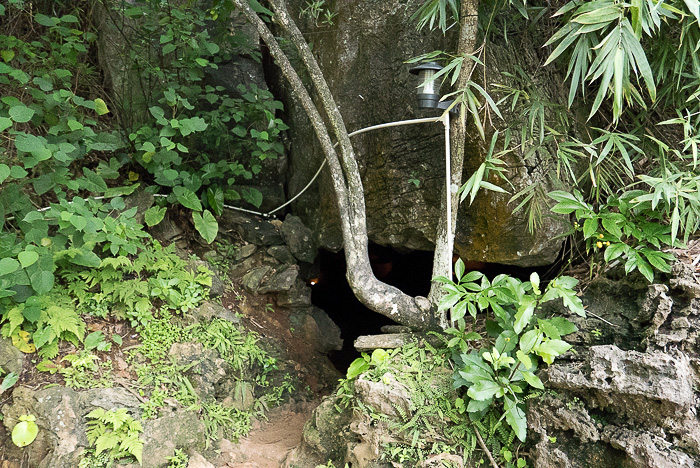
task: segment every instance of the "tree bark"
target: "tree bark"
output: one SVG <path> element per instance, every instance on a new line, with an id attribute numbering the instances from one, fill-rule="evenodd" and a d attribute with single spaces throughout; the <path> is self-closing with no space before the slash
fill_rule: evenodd
<path id="1" fill-rule="evenodd" d="M 465 150 L 466 134 L 466 114 L 463 109 L 458 117 L 451 120 L 450 136 L 451 156 L 450 192 L 451 200 L 451 229 L 448 233 L 446 216 L 440 216 L 437 227 L 433 271 L 433 277 L 440 276 L 451 276 L 451 267 L 453 256 L 453 244 L 455 236 L 459 198 L 457 191 L 461 185 Z M 460 8 L 460 31 L 457 47 L 457 56 L 465 56 L 474 52 L 477 38 L 477 28 L 478 0 L 462 0 Z M 473 69 L 473 61 L 466 59 L 456 82 L 456 89 L 464 88 L 471 76 Z M 445 294 L 439 283 L 433 282 L 428 297 L 431 304 L 436 305 Z M 442 328 L 447 328 L 448 322 L 445 311 L 436 318 Z M 445 187 L 441 199 L 441 213 L 445 213 L 447 209 Z"/>
<path id="2" fill-rule="evenodd" d="M 256 28 L 262 39 L 268 46 L 271 54 L 289 82 L 295 95 L 300 101 L 311 122 L 328 162 L 339 210 L 347 268 L 347 279 L 356 296 L 365 306 L 402 324 L 421 329 L 433 329 L 436 325 L 427 299 L 419 297 L 414 298 L 394 287 L 380 281 L 375 277 L 369 262 L 364 192 L 359 170 L 344 122 L 321 71 L 311 51 L 294 21 L 290 18 L 284 0 L 272 0 L 271 5 L 275 14 L 273 19 L 290 37 L 298 51 L 318 95 L 332 131 L 340 145 L 340 159 L 331 141 L 328 129 L 320 113 L 298 75 L 267 26 L 248 5 L 247 0 L 233 0 L 234 4 Z"/>

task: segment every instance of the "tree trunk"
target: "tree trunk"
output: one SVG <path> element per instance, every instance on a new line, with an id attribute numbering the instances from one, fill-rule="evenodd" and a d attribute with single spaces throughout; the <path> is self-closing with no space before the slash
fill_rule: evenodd
<path id="1" fill-rule="evenodd" d="M 433 277 L 440 276 L 451 276 L 454 243 L 459 199 L 457 191 L 461 185 L 465 150 L 466 130 L 466 113 L 463 109 L 458 117 L 451 120 L 450 136 L 451 158 L 450 190 L 451 202 L 451 229 L 448 233 L 446 216 L 440 216 L 436 234 L 436 243 L 433 267 Z M 460 10 L 460 31 L 457 47 L 457 56 L 465 56 L 475 51 L 477 31 L 478 0 L 462 0 Z M 473 71 L 473 62 L 466 59 L 456 82 L 456 89 L 461 89 L 465 87 Z M 438 283 L 432 282 L 428 298 L 431 304 L 436 305 L 445 294 Z M 445 189 L 444 187 L 441 199 L 441 213 L 445 213 L 447 209 Z M 445 311 L 437 320 L 442 328 L 446 328 L 448 324 Z"/>

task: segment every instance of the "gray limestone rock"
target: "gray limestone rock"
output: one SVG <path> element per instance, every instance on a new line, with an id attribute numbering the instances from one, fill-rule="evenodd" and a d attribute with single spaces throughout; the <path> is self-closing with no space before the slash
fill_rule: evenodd
<path id="1" fill-rule="evenodd" d="M 201 322 L 206 322 L 216 318 L 226 320 L 236 324 L 240 323 L 240 317 L 225 307 L 221 305 L 209 302 L 204 302 L 192 313 L 196 321 Z"/>
<path id="2" fill-rule="evenodd" d="M 246 244 L 237 249 L 234 254 L 234 259 L 238 262 L 244 259 L 249 257 L 255 253 L 258 247 L 254 244 Z"/>
<path id="3" fill-rule="evenodd" d="M 628 457 L 629 464 L 635 468 L 692 468 L 696 466 L 694 460 L 684 453 L 673 449 L 673 444 L 657 436 L 647 432 L 639 432 L 611 425 L 604 429 L 602 439 L 617 449 L 624 450 Z"/>
<path id="4" fill-rule="evenodd" d="M 261 266 L 250 271 L 242 277 L 241 283 L 244 288 L 248 291 L 252 293 L 257 293 L 266 275 L 267 275 L 274 270 L 269 266 Z"/>
<path id="5" fill-rule="evenodd" d="M 299 279 L 298 278 L 288 290 L 280 292 L 277 297 L 277 304 L 281 306 L 293 308 L 305 308 L 311 306 L 311 288 L 307 286 L 304 282 Z"/>
<path id="6" fill-rule="evenodd" d="M 280 262 L 284 264 L 295 264 L 297 261 L 289 247 L 285 246 L 271 246 L 267 251 L 268 255 L 274 258 Z M 281 227 L 284 228 L 284 223 Z"/>
<path id="7" fill-rule="evenodd" d="M 314 261 L 317 253 L 317 247 L 314 240 L 313 232 L 307 227 L 303 223 L 299 217 L 288 214 L 284 221 L 280 226 L 280 230 L 285 241 L 294 257 L 300 261 L 311 263 Z"/>
<path id="8" fill-rule="evenodd" d="M 299 267 L 296 265 L 285 265 L 276 269 L 275 269 L 273 273 L 267 277 L 263 279 L 259 287 L 256 292 L 259 294 L 276 293 L 289 290 L 295 283 L 299 274 Z"/>
<path id="9" fill-rule="evenodd" d="M 284 242 L 280 234 L 274 224 L 257 216 L 246 214 L 230 210 L 226 210 L 222 216 L 221 225 L 229 226 L 239 234 L 244 241 L 250 243 L 261 246 L 265 246 L 282 245 Z"/>
<path id="10" fill-rule="evenodd" d="M 17 348 L 13 345 L 11 339 L 0 336 L 0 367 L 7 373 L 13 372 L 19 374 L 22 372 L 24 361 L 24 354 Z"/>
<path id="11" fill-rule="evenodd" d="M 185 447 L 189 450 L 203 451 L 205 447 L 205 430 L 204 425 L 199 419 L 195 412 L 178 412 L 166 415 L 154 420 L 145 421 L 143 437 L 144 443 L 142 468 L 159 468 L 167 463 L 166 458 L 174 455 L 176 449 Z"/>
<path id="12" fill-rule="evenodd" d="M 642 353 L 635 351 L 624 351 L 612 345 L 590 347 L 584 363 L 554 364 L 544 371 L 549 387 L 590 394 L 591 403 L 600 408 L 620 414 L 644 423 L 663 425 L 666 418 L 683 417 L 695 405 L 694 384 L 694 373 L 688 356 L 677 351 L 670 353 L 655 352 L 651 353 Z"/>

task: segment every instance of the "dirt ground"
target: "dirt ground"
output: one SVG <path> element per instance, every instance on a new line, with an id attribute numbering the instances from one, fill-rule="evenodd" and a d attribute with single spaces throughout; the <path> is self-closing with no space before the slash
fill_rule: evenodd
<path id="1" fill-rule="evenodd" d="M 248 436 L 237 443 L 224 440 L 221 445 L 221 454 L 217 459 L 212 461 L 215 468 L 277 468 L 281 467 L 286 456 L 300 442 L 304 425 L 319 402 L 289 403 L 269 411 L 267 421 L 255 423 L 252 430 Z"/>

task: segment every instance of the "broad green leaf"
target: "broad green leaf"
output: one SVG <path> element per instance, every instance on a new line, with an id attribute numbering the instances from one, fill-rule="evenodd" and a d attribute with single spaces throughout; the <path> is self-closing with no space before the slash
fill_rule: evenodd
<path id="1" fill-rule="evenodd" d="M 215 188 L 211 188 L 211 187 L 207 189 L 207 200 L 210 207 L 216 215 L 221 216 L 223 212 L 225 202 L 223 190 L 218 186 Z"/>
<path id="2" fill-rule="evenodd" d="M 555 326 L 559 332 L 560 336 L 565 336 L 571 333 L 578 331 L 578 327 L 567 319 L 563 317 L 554 317 L 546 320 Z"/>
<path id="3" fill-rule="evenodd" d="M 561 336 L 557 328 L 547 320 L 538 320 L 538 325 L 542 332 L 544 332 L 547 337 L 553 339 L 560 339 Z"/>
<path id="4" fill-rule="evenodd" d="M 369 369 L 369 362 L 363 358 L 358 358 L 352 362 L 348 368 L 346 375 L 346 379 L 352 379 Z"/>
<path id="5" fill-rule="evenodd" d="M 5 164 L 0 164 L 0 184 L 6 180 L 10 175 L 11 172 L 9 167 Z"/>
<path id="6" fill-rule="evenodd" d="M 165 207 L 151 206 L 144 214 L 144 219 L 146 224 L 150 227 L 152 227 L 160 223 L 163 219 L 166 213 L 167 209 Z"/>
<path id="7" fill-rule="evenodd" d="M 619 257 L 623 254 L 626 253 L 629 248 L 626 244 L 622 243 L 614 243 L 609 246 L 605 249 L 604 256 L 604 261 L 609 262 Z"/>
<path id="8" fill-rule="evenodd" d="M 480 400 L 475 400 L 471 399 L 467 407 L 467 411 L 470 413 L 479 413 L 488 409 L 491 405 L 493 401 L 492 399 Z"/>
<path id="9" fill-rule="evenodd" d="M 12 121 L 10 118 L 4 117 L 0 117 L 0 132 L 1 132 L 12 126 Z"/>
<path id="10" fill-rule="evenodd" d="M 242 189 L 242 195 L 243 199 L 257 208 L 260 208 L 263 200 L 263 196 L 260 191 L 254 188 L 249 188 L 245 187 L 247 188 Z"/>
<path id="11" fill-rule="evenodd" d="M 490 399 L 501 389 L 500 385 L 492 380 L 480 380 L 475 384 L 470 387 L 467 394 L 472 399 L 480 401 Z"/>
<path id="12" fill-rule="evenodd" d="M 12 442 L 18 447 L 24 447 L 32 443 L 37 437 L 39 429 L 35 422 L 35 417 L 30 415 L 25 416 L 21 416 L 19 421 L 12 430 Z"/>
<path id="13" fill-rule="evenodd" d="M 53 341 L 57 337 L 53 330 L 52 326 L 47 326 L 44 328 L 39 328 L 32 336 L 35 345 L 39 350 L 45 345 Z"/>
<path id="14" fill-rule="evenodd" d="M 654 280 L 654 273 L 652 268 L 650 264 L 639 255 L 637 258 L 637 267 L 640 271 L 651 284 Z"/>
<path id="15" fill-rule="evenodd" d="M 85 337 L 84 344 L 86 350 L 90 350 L 96 348 L 100 343 L 104 341 L 104 334 L 100 331 L 96 331 L 89 334 Z"/>
<path id="16" fill-rule="evenodd" d="M 652 266 L 658 270 L 664 272 L 670 272 L 671 268 L 667 261 L 662 252 L 657 252 L 650 249 L 642 249 L 642 252 Z"/>
<path id="17" fill-rule="evenodd" d="M 534 297 L 530 296 L 526 296 L 521 302 L 517 313 L 516 314 L 515 319 L 514 329 L 517 334 L 521 333 L 524 328 L 529 324 L 534 312 L 537 302 Z"/>
<path id="18" fill-rule="evenodd" d="M 533 329 L 523 334 L 520 338 L 520 350 L 526 354 L 530 352 L 537 343 L 540 337 L 540 333 L 537 329 Z"/>
<path id="19" fill-rule="evenodd" d="M 585 238 L 589 238 L 593 236 L 597 232 L 598 228 L 598 218 L 590 218 L 585 220 L 583 227 L 583 234 Z"/>
<path id="20" fill-rule="evenodd" d="M 525 413 L 513 399 L 507 396 L 504 399 L 504 409 L 506 421 L 512 428 L 520 441 L 524 442 L 526 437 L 527 427 L 527 421 Z"/>
<path id="21" fill-rule="evenodd" d="M 180 203 L 187 208 L 191 209 L 195 211 L 202 211 L 202 206 L 200 201 L 196 194 L 192 191 L 184 187 L 180 186 L 173 187 L 173 193 L 175 194 L 178 201 Z"/>
<path id="22" fill-rule="evenodd" d="M 461 357 L 465 365 L 464 368 L 459 370 L 459 374 L 467 381 L 473 383 L 483 380 L 493 380 L 493 369 L 485 362 L 481 356 L 480 356 L 474 352 L 469 354 L 462 354 Z"/>
<path id="23" fill-rule="evenodd" d="M 372 353 L 370 362 L 375 365 L 380 365 L 386 363 L 389 359 L 389 355 L 386 350 L 380 349 L 375 349 Z"/>
<path id="24" fill-rule="evenodd" d="M 14 386 L 20 376 L 16 372 L 11 372 L 4 377 L 2 383 L 0 383 L 0 395 L 6 390 L 7 390 L 13 386 Z"/>
<path id="25" fill-rule="evenodd" d="M 9 115 L 12 120 L 18 123 L 25 123 L 31 120 L 35 113 L 34 110 L 28 107 L 23 104 L 18 104 L 9 108 Z"/>
<path id="26" fill-rule="evenodd" d="M 218 223 L 215 218 L 209 210 L 204 210 L 201 216 L 198 212 L 192 212 L 195 227 L 202 237 L 210 244 L 215 240 L 218 233 Z"/>
<path id="27" fill-rule="evenodd" d="M 465 265 L 461 258 L 459 258 L 455 264 L 454 267 L 454 272 L 457 279 L 459 281 L 461 280 L 463 275 L 464 275 L 465 269 Z"/>
<path id="28" fill-rule="evenodd" d="M 544 386 L 540 379 L 534 374 L 532 372 L 526 371 L 522 371 L 521 373 L 525 381 L 530 385 L 535 388 L 540 389 L 544 389 Z"/>
<path id="29" fill-rule="evenodd" d="M 69 260 L 74 264 L 91 268 L 96 268 L 100 267 L 102 261 L 99 256 L 92 251 L 83 251 Z"/>
<path id="30" fill-rule="evenodd" d="M 41 270 L 36 272 L 30 276 L 31 286 L 39 295 L 48 293 L 53 287 L 54 281 L 54 276 L 52 272 L 44 270 Z"/>
<path id="31" fill-rule="evenodd" d="M 96 98 L 94 101 L 95 107 L 95 112 L 99 115 L 104 115 L 110 112 L 105 102 L 105 101 L 100 98 Z"/>
<path id="32" fill-rule="evenodd" d="M 526 369 L 530 369 L 534 366 L 533 365 L 531 358 L 521 350 L 516 351 L 516 356 Z"/>
<path id="33" fill-rule="evenodd" d="M 517 346 L 518 342 L 518 337 L 514 331 L 510 330 L 504 330 L 498 337 L 495 345 L 498 350 L 502 353 L 508 353 L 513 350 Z"/>
<path id="34" fill-rule="evenodd" d="M 12 273 L 16 271 L 20 266 L 19 262 L 13 258 L 8 257 L 0 259 L 0 276 L 7 275 Z"/>
<path id="35" fill-rule="evenodd" d="M 44 14 L 38 13 L 37 13 L 34 18 L 37 23 L 44 26 L 48 27 L 52 27 L 57 25 L 60 21 L 59 18 L 54 17 L 50 17 Z"/>
<path id="36" fill-rule="evenodd" d="M 33 251 L 29 251 L 25 250 L 18 254 L 18 259 L 22 267 L 26 268 L 30 266 L 36 262 L 39 258 L 38 252 Z"/>
<path id="37" fill-rule="evenodd" d="M 26 152 L 34 153 L 46 149 L 46 141 L 41 137 L 29 134 L 20 133 L 16 135 L 15 140 L 15 146 L 19 151 Z"/>

